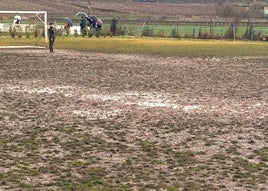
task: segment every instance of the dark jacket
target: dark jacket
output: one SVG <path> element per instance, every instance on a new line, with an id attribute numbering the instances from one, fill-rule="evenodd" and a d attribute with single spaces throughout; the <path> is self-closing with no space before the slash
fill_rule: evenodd
<path id="1" fill-rule="evenodd" d="M 55 29 L 52 27 L 51 27 L 48 29 L 49 39 L 54 39 L 55 37 Z"/>
<path id="2" fill-rule="evenodd" d="M 80 24 L 81 29 L 84 29 L 85 28 L 87 24 L 85 19 L 81 19 Z"/>

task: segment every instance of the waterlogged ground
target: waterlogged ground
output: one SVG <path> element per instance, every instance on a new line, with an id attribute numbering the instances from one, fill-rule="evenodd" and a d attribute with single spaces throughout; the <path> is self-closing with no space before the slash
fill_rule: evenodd
<path id="1" fill-rule="evenodd" d="M 57 50 L 53 55 L 43 50 L 1 50 L 0 81 L 0 190 L 148 190 L 268 190 L 268 57 L 204 58 L 156 57 L 135 55 L 105 54 Z"/>

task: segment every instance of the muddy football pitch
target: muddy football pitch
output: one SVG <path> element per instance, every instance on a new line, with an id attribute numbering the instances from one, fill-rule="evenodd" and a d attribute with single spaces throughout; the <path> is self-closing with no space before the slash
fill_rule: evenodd
<path id="1" fill-rule="evenodd" d="M 53 55 L 43 50 L 34 50 L 26 49 L 14 50 L 2 49 L 0 56 L 0 190 L 268 190 L 268 184 L 268 60 L 268 56 L 250 57 L 243 56 L 230 58 L 220 57 L 198 57 L 192 58 L 176 56 L 171 57 L 127 54 L 112 54 L 77 51 L 57 50 Z"/>

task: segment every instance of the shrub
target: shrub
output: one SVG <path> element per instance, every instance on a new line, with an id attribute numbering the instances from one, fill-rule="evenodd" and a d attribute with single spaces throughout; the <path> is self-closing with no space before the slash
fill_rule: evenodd
<path id="1" fill-rule="evenodd" d="M 217 33 L 218 34 L 214 34 L 210 37 L 213 39 L 221 39 L 223 37 L 221 35 Z"/>
<path id="2" fill-rule="evenodd" d="M 30 38 L 30 26 L 27 26 L 25 30 L 25 32 L 26 38 Z"/>
<path id="3" fill-rule="evenodd" d="M 262 40 L 263 38 L 263 36 L 262 31 L 256 31 L 254 35 L 254 39 L 257 40 Z"/>
<path id="4" fill-rule="evenodd" d="M 208 32 L 199 32 L 198 34 L 198 38 L 201 39 L 209 39 L 213 37 L 211 36 L 210 35 Z"/>
<path id="5" fill-rule="evenodd" d="M 88 37 L 93 37 L 94 33 L 93 34 L 93 29 L 88 30 L 90 29 L 86 29 L 86 33 Z"/>
<path id="6" fill-rule="evenodd" d="M 78 37 L 78 32 L 76 28 L 74 31 L 74 37 Z"/>
<path id="7" fill-rule="evenodd" d="M 192 34 L 188 33 L 187 32 L 184 36 L 184 38 L 191 38 L 192 36 Z"/>
<path id="8" fill-rule="evenodd" d="M 104 32 L 102 30 L 101 35 L 101 36 L 105 37 L 104 38 L 108 35 L 110 34 L 106 32 Z"/>
<path id="9" fill-rule="evenodd" d="M 96 37 L 100 37 L 101 33 L 101 28 L 96 28 Z"/>
<path id="10" fill-rule="evenodd" d="M 178 29 L 172 29 L 171 33 L 171 37 L 174 38 L 180 38 L 180 35 L 178 31 L 176 30 Z"/>
<path id="11" fill-rule="evenodd" d="M 165 37 L 165 33 L 164 30 L 160 30 L 156 35 L 158 37 Z"/>
<path id="12" fill-rule="evenodd" d="M 18 32 L 17 34 L 18 38 L 22 38 L 22 32 Z"/>
<path id="13" fill-rule="evenodd" d="M 117 21 L 114 17 L 111 22 L 110 32 L 110 36 L 114 36 L 116 34 L 117 28 Z"/>
<path id="14" fill-rule="evenodd" d="M 151 29 L 148 27 L 146 27 L 142 32 L 142 36 L 153 36 L 153 29 Z"/>
<path id="15" fill-rule="evenodd" d="M 64 29 L 62 27 L 56 30 L 56 36 L 63 36 L 64 32 Z"/>
<path id="16" fill-rule="evenodd" d="M 127 35 L 130 36 L 134 36 L 135 35 L 133 31 L 132 30 L 131 28 L 130 30 L 129 30 Z"/>
<path id="17" fill-rule="evenodd" d="M 37 25 L 34 30 L 34 36 L 36 39 L 39 35 L 39 33 L 38 30 L 39 32 Z"/>
<path id="18" fill-rule="evenodd" d="M 30 38 L 31 33 L 30 32 L 26 32 L 26 34 L 25 32 L 26 38 Z"/>
<path id="19" fill-rule="evenodd" d="M 226 32 L 225 31 L 224 38 L 227 39 L 232 39 L 234 34 L 232 29 L 230 26 Z"/>
<path id="20" fill-rule="evenodd" d="M 70 29 L 69 28 L 65 28 L 65 32 L 66 36 L 69 36 L 70 34 Z"/>
<path id="21" fill-rule="evenodd" d="M 82 37 L 85 37 L 87 34 L 87 30 L 88 29 L 85 28 L 81 29 L 81 33 Z"/>
<path id="22" fill-rule="evenodd" d="M 9 33 L 12 38 L 15 38 L 16 34 L 16 29 L 14 27 L 14 29 L 11 27 L 10 26 Z"/>
<path id="23" fill-rule="evenodd" d="M 125 36 L 127 34 L 127 30 L 126 27 L 124 27 L 120 26 L 116 31 L 116 35 L 119 36 Z"/>

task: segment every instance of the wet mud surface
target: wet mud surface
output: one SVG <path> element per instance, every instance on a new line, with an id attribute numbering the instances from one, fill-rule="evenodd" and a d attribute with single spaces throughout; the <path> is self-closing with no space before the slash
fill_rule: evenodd
<path id="1" fill-rule="evenodd" d="M 0 189 L 79 190 L 95 189 L 124 190 L 268 190 L 268 160 L 268 57 L 202 58 L 161 57 L 119 54 L 108 54 L 59 50 L 52 54 L 39 50 L 1 50 L 0 81 Z"/>

